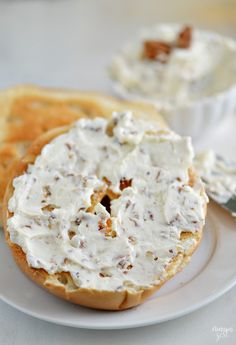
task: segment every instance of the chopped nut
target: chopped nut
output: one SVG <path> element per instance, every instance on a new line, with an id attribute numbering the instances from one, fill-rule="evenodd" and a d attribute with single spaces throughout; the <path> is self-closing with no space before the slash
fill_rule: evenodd
<path id="1" fill-rule="evenodd" d="M 122 290 L 123 286 L 122 288 L 122 285 L 121 285 L 117 287 L 116 290 L 117 291 L 118 291 Z"/>
<path id="2" fill-rule="evenodd" d="M 60 208 L 54 205 L 50 204 L 45 206 L 41 209 L 44 211 L 46 211 L 50 212 L 54 210 L 56 208 Z"/>
<path id="3" fill-rule="evenodd" d="M 98 228 L 100 232 L 102 230 L 105 228 L 105 224 L 101 222 L 103 221 L 99 220 L 98 224 Z"/>
<path id="4" fill-rule="evenodd" d="M 154 219 L 154 215 L 150 212 L 152 211 L 148 211 L 149 219 L 153 221 Z"/>
<path id="5" fill-rule="evenodd" d="M 117 235 L 116 231 L 112 229 L 112 222 L 110 218 L 108 219 L 107 219 L 105 224 L 100 220 L 99 219 L 98 226 L 98 230 L 105 234 L 106 237 L 111 237 L 113 238 L 117 236 Z"/>
<path id="6" fill-rule="evenodd" d="M 107 127 L 106 130 L 106 134 L 110 137 L 114 136 L 113 135 L 113 130 L 115 126 L 114 122 L 110 122 Z"/>
<path id="7" fill-rule="evenodd" d="M 131 244 L 133 244 L 133 245 L 137 243 L 137 239 L 133 236 L 129 236 L 128 239 Z"/>
<path id="8" fill-rule="evenodd" d="M 176 45 L 178 48 L 182 48 L 185 49 L 190 47 L 192 39 L 192 27 L 188 26 L 186 26 L 179 34 L 177 38 L 177 42 Z"/>
<path id="9" fill-rule="evenodd" d="M 44 186 L 43 189 L 44 198 L 45 196 L 46 198 L 52 195 L 51 194 L 50 186 L 46 185 L 48 186 Z"/>
<path id="10" fill-rule="evenodd" d="M 103 271 L 99 273 L 99 276 L 103 278 L 106 277 L 111 277 L 112 276 L 109 272 Z"/>
<path id="11" fill-rule="evenodd" d="M 127 180 L 124 178 L 123 177 L 120 181 L 120 190 L 124 190 L 125 188 L 130 187 L 132 183 L 132 179 Z"/>
<path id="12" fill-rule="evenodd" d="M 81 223 L 82 219 L 80 218 L 76 218 L 75 220 L 75 224 L 79 226 Z"/>
<path id="13" fill-rule="evenodd" d="M 105 236 L 115 238 L 117 235 L 116 231 L 112 230 L 110 230 L 110 231 L 105 233 Z"/>
<path id="14" fill-rule="evenodd" d="M 131 221 L 133 223 L 135 227 L 138 227 L 138 223 L 134 218 L 130 218 L 129 216 L 130 223 Z"/>
<path id="15" fill-rule="evenodd" d="M 166 62 L 168 56 L 171 52 L 172 48 L 169 44 L 161 41 L 149 40 L 148 40 L 144 42 L 143 49 L 143 57 L 150 60 L 157 60 L 164 63 L 165 62 Z"/>
<path id="16" fill-rule="evenodd" d="M 126 268 L 125 267 L 126 262 L 123 258 L 121 261 L 120 260 L 117 266 L 122 269 Z"/>
<path id="17" fill-rule="evenodd" d="M 125 209 L 128 209 L 131 204 L 131 202 L 132 201 L 128 200 L 125 206 Z"/>
<path id="18" fill-rule="evenodd" d="M 146 253 L 146 257 L 151 258 L 153 257 L 153 252 L 151 251 L 147 251 Z"/>
<path id="19" fill-rule="evenodd" d="M 65 145 L 68 149 L 69 150 L 73 149 L 72 148 L 71 144 L 67 143 L 65 143 Z"/>
<path id="20" fill-rule="evenodd" d="M 69 230 L 68 232 L 68 236 L 70 240 L 76 235 L 76 232 L 73 230 Z"/>
<path id="21" fill-rule="evenodd" d="M 160 178 L 161 171 L 158 171 L 158 172 L 156 176 L 156 182 L 160 181 L 159 180 L 159 176 Z"/>
<path id="22" fill-rule="evenodd" d="M 86 246 L 86 242 L 82 240 L 80 240 L 80 243 L 79 248 L 85 248 Z"/>

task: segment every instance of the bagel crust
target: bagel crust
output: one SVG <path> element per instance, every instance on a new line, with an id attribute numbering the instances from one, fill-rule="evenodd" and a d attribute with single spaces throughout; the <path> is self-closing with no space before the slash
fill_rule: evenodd
<path id="1" fill-rule="evenodd" d="M 17 165 L 13 175 L 8 185 L 5 195 L 3 207 L 4 230 L 7 242 L 11 249 L 14 258 L 16 262 L 25 274 L 35 282 L 55 295 L 74 303 L 93 308 L 108 310 L 121 310 L 130 308 L 141 303 L 161 287 L 166 281 L 172 277 L 188 263 L 192 254 L 200 242 L 202 235 L 202 227 L 205 221 L 201 222 L 201 226 L 193 231 L 184 228 L 180 235 L 181 244 L 189 243 L 184 252 L 177 252 L 169 262 L 165 269 L 165 274 L 159 282 L 149 286 L 139 287 L 134 289 L 128 287 L 119 291 L 115 290 L 110 290 L 80 287 L 75 282 L 69 272 L 60 272 L 48 273 L 45 269 L 31 267 L 27 261 L 26 254 L 19 245 L 13 242 L 10 237 L 8 221 L 15 215 L 9 211 L 9 202 L 14 194 L 13 180 L 17 177 L 23 175 L 40 154 L 43 148 L 54 139 L 68 132 L 72 128 L 69 126 L 55 129 L 48 132 L 37 139 L 28 150 L 26 155 Z M 199 184 L 199 180 L 191 168 L 188 172 L 189 178 L 189 185 L 192 189 Z M 202 200 L 203 215 L 205 215 L 206 209 L 206 199 L 203 187 L 200 184 L 199 195 Z"/>

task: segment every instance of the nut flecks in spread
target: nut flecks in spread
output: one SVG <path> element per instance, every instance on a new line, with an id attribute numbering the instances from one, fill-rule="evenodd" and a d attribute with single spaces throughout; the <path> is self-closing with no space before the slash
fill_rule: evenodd
<path id="1" fill-rule="evenodd" d="M 172 42 L 172 44 L 166 42 L 155 40 L 147 40 L 143 42 L 143 53 L 142 55 L 144 59 L 155 60 L 160 62 L 165 63 L 168 61 L 168 57 L 175 48 L 179 48 L 186 49 L 190 47 L 192 36 L 192 28 L 188 26 L 186 26 L 179 34 L 176 38 L 176 42 Z"/>
<path id="2" fill-rule="evenodd" d="M 231 87 L 235 84 L 236 58 L 236 47 L 232 40 L 205 32 L 198 30 L 191 31 L 191 27 L 187 27 L 180 33 L 181 26 L 168 24 L 160 24 L 144 31 L 134 42 L 127 45 L 113 58 L 110 68 L 111 77 L 115 80 L 118 88 L 124 95 L 127 94 L 136 98 L 142 98 L 154 101 L 156 105 L 162 109 L 174 105 L 181 105 L 204 98 L 223 91 Z"/>
<path id="3" fill-rule="evenodd" d="M 186 26 L 179 34 L 177 38 L 177 47 L 185 49 L 190 47 L 192 38 L 192 27 L 188 26 Z"/>
<path id="4" fill-rule="evenodd" d="M 153 60 L 157 60 L 164 63 L 167 62 L 167 59 L 172 49 L 171 45 L 168 44 L 164 42 L 151 40 L 148 40 L 144 42 L 143 57 L 146 59 Z"/>
<path id="5" fill-rule="evenodd" d="M 198 180 L 193 188 L 189 186 L 189 175 L 188 170 L 192 165 L 193 154 L 190 139 L 181 137 L 167 130 L 162 130 L 155 125 L 134 118 L 130 112 L 114 113 L 111 122 L 101 118 L 79 120 L 68 132 L 57 137 L 44 147 L 41 153 L 23 175 L 14 179 L 14 192 L 8 206 L 12 216 L 8 220 L 8 229 L 11 241 L 21 246 L 26 256 L 29 265 L 35 268 L 43 268 L 50 274 L 69 271 L 76 286 L 106 290 L 137 289 L 159 283 L 165 276 L 167 266 L 177 253 L 187 251 L 195 242 L 194 237 L 185 241 L 180 240 L 181 231 L 197 232 L 204 224 L 204 216 L 205 196 L 201 194 L 202 184 Z"/>
<path id="6" fill-rule="evenodd" d="M 197 170 L 206 184 L 206 189 L 209 195 L 215 200 L 220 203 L 227 203 L 230 198 L 236 198 L 236 165 L 226 161 L 211 150 L 207 150 L 200 153 L 196 155 L 195 160 L 195 166 Z"/>

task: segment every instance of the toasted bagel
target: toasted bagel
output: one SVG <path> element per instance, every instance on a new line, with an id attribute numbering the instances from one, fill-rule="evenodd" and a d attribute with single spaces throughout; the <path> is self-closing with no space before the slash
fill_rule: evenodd
<path id="1" fill-rule="evenodd" d="M 8 221 L 14 216 L 14 212 L 9 210 L 9 203 L 15 191 L 13 184 L 15 178 L 24 174 L 30 166 L 34 166 L 36 160 L 40 155 L 42 151 L 49 143 L 67 133 L 72 129 L 71 125 L 66 127 L 54 129 L 44 134 L 37 139 L 28 150 L 26 154 L 15 167 L 15 171 L 8 184 L 5 195 L 3 211 L 4 227 L 6 238 L 16 262 L 25 274 L 38 284 L 52 293 L 62 298 L 74 303 L 93 308 L 108 310 L 117 310 L 128 309 L 141 303 L 149 296 L 159 289 L 166 281 L 172 277 L 188 263 L 192 254 L 200 242 L 202 235 L 202 231 L 204 219 L 199 223 L 199 227 L 194 229 L 185 228 L 179 230 L 179 244 L 187 247 L 183 250 L 176 249 L 175 253 L 170 259 L 166 265 L 164 275 L 157 283 L 150 284 L 147 286 L 127 286 L 121 289 L 107 289 L 90 287 L 78 286 L 69 271 L 58 271 L 50 274 L 46 269 L 30 266 L 23 248 L 12 240 L 9 233 L 9 225 Z M 201 210 L 204 218 L 206 210 L 206 200 L 203 187 L 201 184 L 199 189 L 199 180 L 194 171 L 189 166 L 188 173 L 188 180 L 187 187 L 194 189 L 196 187 L 196 192 L 201 200 Z M 106 192 L 111 200 L 119 198 L 115 192 L 111 192 L 109 181 L 105 181 Z M 101 195 L 97 198 L 91 198 L 91 203 L 86 212 L 91 213 L 95 205 L 100 201 L 104 194 Z M 158 123 L 158 126 L 165 129 L 165 125 L 158 117 L 152 118 L 147 115 L 146 119 L 153 120 Z M 121 192 L 120 195 L 122 195 L 123 188 L 128 188 L 130 183 L 123 183 L 120 187 Z M 134 110 L 134 113 L 138 118 L 140 113 L 136 114 Z"/>

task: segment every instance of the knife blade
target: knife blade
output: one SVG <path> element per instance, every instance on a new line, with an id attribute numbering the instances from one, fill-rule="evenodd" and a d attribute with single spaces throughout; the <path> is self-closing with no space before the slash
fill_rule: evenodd
<path id="1" fill-rule="evenodd" d="M 236 163 L 228 160 L 227 159 L 211 150 L 201 152 L 196 155 L 194 163 L 195 167 L 202 179 L 205 185 L 206 192 L 209 198 L 218 204 L 223 208 L 229 212 L 232 216 L 236 217 Z"/>

